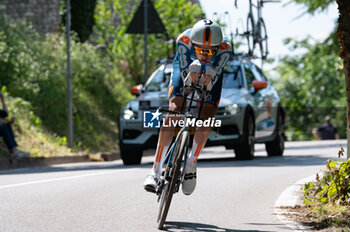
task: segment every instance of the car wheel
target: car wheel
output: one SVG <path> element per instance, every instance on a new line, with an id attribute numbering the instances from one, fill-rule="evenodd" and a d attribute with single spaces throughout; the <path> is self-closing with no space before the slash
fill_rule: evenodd
<path id="1" fill-rule="evenodd" d="M 126 145 L 122 143 L 120 143 L 120 149 L 121 157 L 123 161 L 124 165 L 137 165 L 141 163 L 142 155 L 142 148 L 139 147 L 134 145 Z"/>
<path id="2" fill-rule="evenodd" d="M 277 119 L 277 124 L 275 130 L 275 136 L 274 140 L 265 143 L 265 146 L 268 156 L 282 156 L 284 151 L 284 147 L 285 139 L 284 134 L 283 136 L 284 130 L 283 115 L 280 113 L 279 112 Z"/>
<path id="3" fill-rule="evenodd" d="M 235 146 L 234 150 L 236 157 L 236 159 L 241 160 L 249 160 L 253 159 L 254 155 L 255 147 L 254 149 L 255 143 L 255 125 L 254 118 L 252 114 L 248 112 L 248 113 L 244 120 L 243 141 L 242 143 Z"/>

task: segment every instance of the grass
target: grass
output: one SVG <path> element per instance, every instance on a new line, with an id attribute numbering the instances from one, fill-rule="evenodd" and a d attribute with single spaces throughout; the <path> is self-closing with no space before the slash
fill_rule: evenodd
<path id="1" fill-rule="evenodd" d="M 291 218 L 291 219 L 300 223 L 307 227 L 312 231 L 333 231 L 350 232 L 350 205 L 340 205 L 332 203 L 328 203 L 326 204 L 318 204 L 306 206 L 287 207 L 288 212 L 286 216 Z"/>
<path id="2" fill-rule="evenodd" d="M 322 175 L 317 174 L 316 179 L 312 182 L 305 183 L 303 191 L 304 190 L 303 206 L 289 207 L 287 209 L 288 211 L 287 216 L 307 226 L 313 230 L 322 231 L 350 231 L 350 159 L 346 160 L 341 160 L 335 161 L 327 160 L 326 169 L 321 173 Z M 345 151 L 342 146 L 338 153 L 338 158 L 345 157 Z"/>
<path id="3" fill-rule="evenodd" d="M 134 97 L 128 91 L 132 83 L 118 65 L 96 49 L 93 43 L 78 43 L 72 36 L 71 45 L 73 108 L 74 151 L 67 148 L 67 109 L 66 52 L 65 35 L 60 33 L 41 35 L 23 21 L 12 21 L 9 17 L 0 15 L 0 91 L 5 94 L 11 115 L 17 118 L 14 128 L 16 139 L 22 150 L 28 151 L 35 157 L 47 157 L 61 155 L 69 155 L 77 153 L 91 153 L 113 151 L 118 150 L 118 115 L 122 107 Z M 0 157 L 6 158 L 10 154 L 2 142 L 0 148 Z"/>
<path id="4" fill-rule="evenodd" d="M 326 204 L 318 204 L 310 207 L 309 210 L 311 215 L 314 220 L 318 225 L 318 227 L 323 228 L 332 228 L 336 229 L 337 228 L 342 229 L 342 231 L 346 231 L 344 230 L 350 231 L 350 206 L 343 205 L 339 205 L 332 203 L 328 203 Z"/>
<path id="5" fill-rule="evenodd" d="M 16 121 L 13 127 L 16 141 L 19 145 L 19 149 L 30 152 L 32 157 L 48 157 L 70 155 L 84 154 L 88 153 L 88 150 L 78 147 L 75 151 L 71 151 L 67 146 L 66 137 L 61 137 L 50 132 L 42 126 L 40 119 L 34 115 L 29 103 L 19 98 L 13 98 L 6 93 L 5 94 L 6 101 L 10 111 L 10 117 L 15 117 Z M 0 159 L 5 159 L 9 158 L 10 154 L 4 142 L 0 141 Z"/>

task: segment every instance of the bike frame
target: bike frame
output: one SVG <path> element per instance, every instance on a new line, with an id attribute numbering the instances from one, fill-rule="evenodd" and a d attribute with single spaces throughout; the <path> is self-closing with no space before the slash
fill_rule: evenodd
<path id="1" fill-rule="evenodd" d="M 186 122 L 187 119 L 192 118 L 196 118 L 196 120 L 201 119 L 199 116 L 200 116 L 202 109 L 204 101 L 204 96 L 202 96 L 200 101 L 194 99 L 195 91 L 191 94 L 191 98 L 186 98 L 189 96 L 187 95 L 184 96 L 183 99 L 181 110 L 180 112 L 171 111 L 169 110 L 159 109 L 160 112 L 164 112 L 176 114 L 181 114 L 185 117 L 181 118 Z M 166 167 L 166 171 L 172 167 L 173 155 L 174 150 L 176 145 L 179 140 L 180 136 L 184 133 L 186 133 L 186 134 L 185 138 L 188 140 L 189 127 L 185 126 L 187 127 L 182 127 L 178 133 L 175 140 L 172 144 L 166 155 L 166 159 L 168 160 Z M 190 113 L 191 108 L 193 102 L 200 102 L 199 110 L 198 113 L 197 117 L 192 116 Z M 186 165 L 187 157 L 187 154 L 189 142 L 187 142 L 186 145 L 185 156 L 183 168 L 183 170 Z M 189 87 L 199 92 L 202 90 L 198 87 L 197 87 L 191 86 L 193 87 Z M 186 108 L 186 100 L 189 100 L 189 104 L 186 111 L 183 110 Z"/>

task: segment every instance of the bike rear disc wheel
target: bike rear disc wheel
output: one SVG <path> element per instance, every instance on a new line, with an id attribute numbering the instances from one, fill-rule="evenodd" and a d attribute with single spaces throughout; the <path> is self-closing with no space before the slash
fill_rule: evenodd
<path id="1" fill-rule="evenodd" d="M 185 148 L 187 137 L 187 132 L 183 132 L 179 139 L 179 140 L 176 145 L 174 152 L 174 163 L 173 170 L 170 183 L 163 189 L 160 204 L 158 218 L 158 229 L 162 229 L 164 225 L 170 206 L 171 202 L 174 192 L 176 183 L 180 174 L 180 171 L 183 154 L 185 150 Z"/>

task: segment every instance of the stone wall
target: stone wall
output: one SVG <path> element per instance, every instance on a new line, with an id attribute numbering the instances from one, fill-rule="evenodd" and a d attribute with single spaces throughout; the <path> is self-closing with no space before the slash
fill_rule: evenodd
<path id="1" fill-rule="evenodd" d="M 59 11 L 60 4 L 60 0 L 0 0 L 0 14 L 4 13 L 12 18 L 16 20 L 20 20 L 24 19 L 32 23 L 37 30 L 42 33 L 57 32 L 60 20 Z"/>

